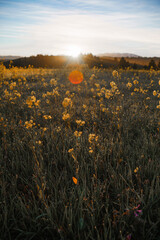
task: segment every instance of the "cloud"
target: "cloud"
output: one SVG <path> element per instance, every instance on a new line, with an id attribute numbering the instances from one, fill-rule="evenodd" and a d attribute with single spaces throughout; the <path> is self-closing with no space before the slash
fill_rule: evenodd
<path id="1" fill-rule="evenodd" d="M 140 7 L 128 1 L 123 1 L 121 6 L 115 4 L 118 0 L 110 1 L 99 0 L 101 1 L 91 0 L 86 1 L 82 0 L 74 0 L 74 5 L 72 0 L 67 1 L 72 5 L 72 7 L 65 8 L 61 2 L 61 9 L 57 0 L 55 5 L 47 6 L 43 6 L 41 1 L 38 3 L 21 3 L 15 2 L 9 5 L 7 4 L 0 8 L 1 21 L 0 26 L 1 30 L 0 34 L 0 38 L 10 39 L 10 45 L 8 40 L 6 44 L 3 42 L 0 47 L 1 52 L 13 51 L 13 47 L 20 55 L 30 55 L 38 53 L 54 54 L 65 53 L 67 52 L 67 46 L 72 44 L 80 46 L 83 52 L 91 52 L 96 53 L 110 51 L 116 52 L 129 51 L 139 54 L 137 51 L 142 52 L 143 48 L 143 55 L 155 53 L 156 49 L 160 52 L 160 45 L 159 41 L 160 37 L 160 15 L 157 13 L 149 12 L 144 9 L 136 12 L 131 10 L 131 6 L 133 6 L 140 9 Z M 94 6 L 91 10 L 81 7 L 79 9 L 78 4 L 82 6 Z M 127 2 L 123 10 L 123 7 L 125 2 Z M 17 39 L 17 43 L 15 43 L 15 39 Z"/>

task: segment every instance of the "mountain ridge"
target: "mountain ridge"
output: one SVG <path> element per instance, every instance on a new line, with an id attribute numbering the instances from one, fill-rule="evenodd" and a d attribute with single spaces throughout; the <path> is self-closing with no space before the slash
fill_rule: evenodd
<path id="1" fill-rule="evenodd" d="M 6 55 L 8 56 L 0 56 L 0 60 L 6 60 L 4 61 L 19 59 L 17 58 L 22 58 L 22 56 Z"/>
<path id="2" fill-rule="evenodd" d="M 103 54 L 99 54 L 96 56 L 103 57 L 118 57 L 118 58 L 122 57 L 137 58 L 143 58 L 141 56 L 131 53 L 101 53 Z"/>

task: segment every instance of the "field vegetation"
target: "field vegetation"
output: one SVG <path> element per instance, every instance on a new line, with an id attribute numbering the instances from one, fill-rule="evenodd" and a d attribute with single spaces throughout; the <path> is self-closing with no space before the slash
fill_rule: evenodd
<path id="1" fill-rule="evenodd" d="M 160 71 L 150 70 L 109 70 L 94 68 L 90 69 L 85 65 L 75 66 L 83 75 L 84 79 L 80 84 L 72 84 L 68 79 L 69 73 L 76 69 L 70 66 L 59 69 L 30 68 L 5 67 L 1 64 L 0 69 L 0 235 L 0 239 L 15 240 L 34 240 L 38 239 L 73 240 L 156 240 L 160 239 L 160 99 Z"/>

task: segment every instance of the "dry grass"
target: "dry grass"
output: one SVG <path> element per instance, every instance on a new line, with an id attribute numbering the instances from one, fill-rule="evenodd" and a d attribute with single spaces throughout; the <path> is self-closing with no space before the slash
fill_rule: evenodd
<path id="1" fill-rule="evenodd" d="M 77 67 L 84 74 L 84 81 L 79 85 L 73 85 L 68 80 L 68 76 L 72 69 L 67 68 L 58 70 L 12 68 L 7 70 L 1 65 L 0 74 L 1 79 L 0 86 L 0 166 L 0 225 L 1 239 L 63 239 L 68 240 L 75 239 L 144 240 L 157 240 L 160 235 L 160 162 L 160 137 L 159 133 L 160 125 L 160 94 L 159 89 L 160 71 L 124 71 L 114 72 L 107 70 L 89 69 L 84 66 Z"/>

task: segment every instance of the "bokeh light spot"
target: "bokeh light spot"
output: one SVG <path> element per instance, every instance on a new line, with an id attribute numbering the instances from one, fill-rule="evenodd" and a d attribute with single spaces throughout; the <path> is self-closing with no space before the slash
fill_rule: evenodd
<path id="1" fill-rule="evenodd" d="M 69 75 L 69 81 L 73 84 L 78 84 L 82 82 L 83 80 L 83 75 L 80 71 L 76 70 L 72 71 Z"/>

